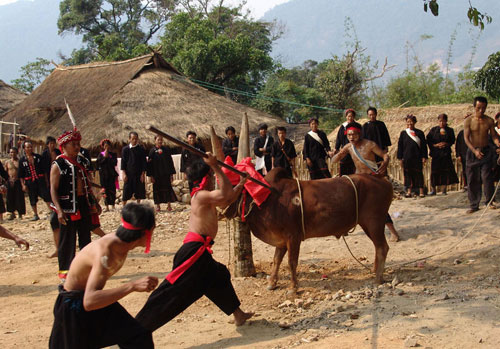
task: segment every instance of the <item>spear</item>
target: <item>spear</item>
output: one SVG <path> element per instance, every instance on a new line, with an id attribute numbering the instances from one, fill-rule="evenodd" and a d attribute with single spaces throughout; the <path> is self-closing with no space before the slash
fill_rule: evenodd
<path id="1" fill-rule="evenodd" d="M 196 155 L 201 157 L 206 158 L 209 156 L 204 152 L 199 150 L 185 142 L 182 141 L 162 131 L 151 125 L 147 125 L 146 129 L 174 143 L 183 148 L 188 150 Z M 247 174 L 219 160 L 216 161 L 220 166 L 240 175 L 241 176 L 247 176 Z M 270 190 L 276 192 L 276 189 L 271 187 L 265 183 L 255 178 L 248 176 L 248 180 L 249 180 Z"/>

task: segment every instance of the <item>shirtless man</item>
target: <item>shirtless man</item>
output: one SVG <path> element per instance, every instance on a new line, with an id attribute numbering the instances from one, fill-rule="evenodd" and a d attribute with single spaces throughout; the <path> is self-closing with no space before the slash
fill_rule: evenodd
<path id="1" fill-rule="evenodd" d="M 67 276 L 66 283 L 59 285 L 59 294 L 54 307 L 54 322 L 49 344 L 49 348 L 99 348 L 106 347 L 116 344 L 123 348 L 154 348 L 151 331 L 144 329 L 117 301 L 133 292 L 149 292 L 155 289 L 158 283 L 158 279 L 150 275 L 137 280 L 128 282 L 118 287 L 104 290 L 107 280 L 122 267 L 127 257 L 128 252 L 137 247 L 145 247 L 148 253 L 152 233 L 155 227 L 154 210 L 147 206 L 134 203 L 130 203 L 122 209 L 122 224 L 115 233 L 108 234 L 104 237 L 89 244 L 74 258 Z"/>
<path id="2" fill-rule="evenodd" d="M 22 187 L 21 182 L 18 176 L 19 168 L 18 148 L 12 147 L 9 151 L 10 159 L 6 161 L 5 166 L 9 178 L 7 184 L 7 211 L 10 213 L 9 220 L 13 220 L 15 217 L 15 211 L 19 212 L 18 213 L 18 218 L 22 220 L 22 215 L 26 214 L 26 210 L 24 194 Z"/>
<path id="3" fill-rule="evenodd" d="M 466 171 L 468 183 L 468 195 L 470 206 L 466 213 L 473 213 L 479 210 L 479 205 L 482 193 L 481 186 L 482 182 L 485 194 L 486 204 L 490 201 L 494 193 L 492 161 L 495 152 L 488 144 L 490 136 L 497 147 L 500 147 L 500 141 L 495 129 L 495 123 L 492 118 L 484 114 L 488 103 L 486 97 L 475 97 L 473 105 L 474 107 L 474 113 L 473 117 L 466 118 L 464 124 L 464 139 L 468 148 L 466 156 Z M 495 204 L 491 204 L 490 208 L 496 208 Z"/>
<path id="4" fill-rule="evenodd" d="M 350 154 L 355 165 L 356 170 L 355 174 L 364 174 L 373 175 L 379 177 L 385 177 L 387 167 L 389 163 L 389 155 L 380 148 L 375 142 L 361 138 L 361 129 L 357 123 L 351 123 L 346 126 L 346 135 L 350 143 L 344 146 L 332 159 L 333 162 L 338 162 L 348 154 Z M 399 235 L 395 228 L 392 220 L 389 214 L 387 214 L 386 225 L 391 234 L 390 241 L 396 242 L 400 240 Z M 383 159 L 383 160 L 379 168 L 376 161 L 376 160 L 376 155 Z"/>
<path id="5" fill-rule="evenodd" d="M 229 180 L 221 170 L 214 155 L 207 153 L 209 157 L 201 161 L 196 161 L 187 170 L 188 179 L 194 186 L 191 195 L 191 213 L 189 223 L 189 232 L 185 238 L 184 243 L 174 257 L 173 269 L 157 289 L 153 292 L 144 306 L 135 318 L 147 329 L 153 332 L 174 318 L 202 296 L 206 296 L 228 315 L 233 314 L 236 326 L 242 325 L 254 314 L 243 312 L 240 308 L 240 303 L 231 283 L 229 271 L 224 265 L 215 261 L 212 257 L 211 246 L 217 234 L 218 224 L 216 206 L 224 207 L 235 200 L 240 194 L 247 177 L 242 177 L 239 184 L 233 188 Z M 213 186 L 213 176 L 211 168 L 219 180 L 220 189 L 210 191 Z"/>

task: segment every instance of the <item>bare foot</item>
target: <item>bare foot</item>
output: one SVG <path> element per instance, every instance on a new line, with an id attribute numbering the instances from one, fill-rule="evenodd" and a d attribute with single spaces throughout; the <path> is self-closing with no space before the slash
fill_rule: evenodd
<path id="1" fill-rule="evenodd" d="M 254 314 L 253 312 L 244 312 L 239 308 L 238 307 L 234 313 L 233 312 L 234 317 L 234 321 L 236 326 L 242 326 L 247 320 L 251 318 Z"/>
<path id="2" fill-rule="evenodd" d="M 47 255 L 47 258 L 54 258 L 58 256 L 58 251 L 56 250 L 51 254 Z"/>

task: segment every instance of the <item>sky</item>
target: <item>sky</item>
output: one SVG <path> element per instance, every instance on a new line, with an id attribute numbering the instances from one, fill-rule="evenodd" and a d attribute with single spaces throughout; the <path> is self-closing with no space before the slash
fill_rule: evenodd
<path id="1" fill-rule="evenodd" d="M 247 4 L 246 6 L 251 12 L 253 17 L 257 19 L 263 16 L 265 12 L 269 10 L 275 6 L 289 1 L 290 0 L 247 0 Z M 0 0 L 0 6 L 18 1 L 19 0 Z M 229 0 L 228 3 L 237 3 L 237 0 Z"/>

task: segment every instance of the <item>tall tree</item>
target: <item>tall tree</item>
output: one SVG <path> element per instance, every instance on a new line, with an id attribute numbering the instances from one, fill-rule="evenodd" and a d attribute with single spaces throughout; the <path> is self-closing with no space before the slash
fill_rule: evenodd
<path id="1" fill-rule="evenodd" d="M 476 73 L 474 81 L 475 86 L 484 90 L 492 97 L 500 101 L 500 51 L 489 56 L 487 61 L 481 69 Z"/>
<path id="2" fill-rule="evenodd" d="M 275 24 L 266 22 L 254 21 L 243 14 L 240 6 L 230 8 L 223 5 L 223 1 L 218 1 L 217 5 L 210 6 L 210 0 L 198 1 L 203 5 L 195 6 L 192 1 L 184 1 L 186 10 L 175 15 L 165 28 L 165 32 L 161 39 L 164 56 L 178 69 L 191 78 L 207 83 L 254 92 L 261 82 L 265 74 L 273 68 L 273 61 L 270 55 L 273 40 L 279 38 L 274 33 Z"/>
<path id="3" fill-rule="evenodd" d="M 83 35 L 83 42 L 87 44 L 86 48 L 72 52 L 73 60 L 77 63 L 98 59 L 103 60 L 121 60 L 133 57 L 148 52 L 147 45 L 153 38 L 165 25 L 175 11 L 178 0 L 62 0 L 60 4 L 60 15 L 58 21 L 59 34 L 70 32 Z"/>

